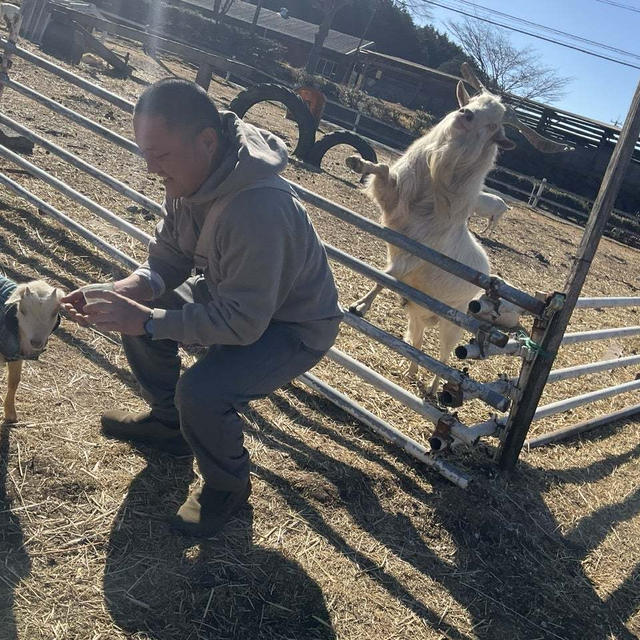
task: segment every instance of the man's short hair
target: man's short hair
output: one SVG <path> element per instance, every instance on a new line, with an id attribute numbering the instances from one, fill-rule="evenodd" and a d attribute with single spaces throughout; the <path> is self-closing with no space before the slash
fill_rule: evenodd
<path id="1" fill-rule="evenodd" d="M 205 90 L 197 84 L 186 80 L 175 78 L 169 78 L 158 81 L 146 88 L 137 101 L 134 111 L 134 118 L 141 115 L 150 116 L 162 116 L 166 121 L 168 129 L 182 128 L 195 135 L 207 127 L 211 127 L 220 133 L 222 127 L 219 113 L 215 105 Z"/>

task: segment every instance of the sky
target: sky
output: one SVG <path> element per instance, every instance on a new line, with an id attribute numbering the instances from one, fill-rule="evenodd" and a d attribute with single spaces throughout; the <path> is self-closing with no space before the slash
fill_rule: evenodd
<path id="1" fill-rule="evenodd" d="M 559 108 L 606 123 L 622 124 L 627 115 L 633 95 L 640 80 L 640 70 L 598 58 L 529 36 L 510 31 L 506 31 L 515 47 L 531 46 L 539 53 L 542 64 L 556 69 L 560 76 L 574 78 L 566 89 L 564 97 L 552 103 Z M 505 13 L 640 55 L 640 0 L 608 0 L 604 2 L 596 0 L 473 0 L 475 4 Z M 449 10 L 431 5 L 432 24 L 440 31 L 448 33 L 446 23 L 451 20 L 458 21 L 463 20 L 464 16 Z M 627 58 L 639 67 L 640 60 Z M 634 11 L 614 4 L 637 9 Z M 473 8 L 464 10 L 473 13 Z M 608 54 L 614 57 L 618 54 Z"/>

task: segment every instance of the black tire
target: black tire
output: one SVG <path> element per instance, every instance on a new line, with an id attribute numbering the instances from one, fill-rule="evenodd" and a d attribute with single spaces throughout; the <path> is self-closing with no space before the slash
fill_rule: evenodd
<path id="1" fill-rule="evenodd" d="M 292 153 L 305 161 L 308 153 L 315 143 L 316 127 L 315 121 L 308 107 L 301 97 L 286 87 L 281 85 L 266 83 L 250 87 L 238 94 L 230 104 L 228 108 L 242 118 L 252 106 L 264 101 L 273 101 L 282 103 L 290 112 L 298 126 L 299 133 L 297 146 Z"/>
<path id="2" fill-rule="evenodd" d="M 361 136 L 353 132 L 345 130 L 339 130 L 326 135 L 320 140 L 315 143 L 306 157 L 307 162 L 320 168 L 322 160 L 327 152 L 332 148 L 339 145 L 344 144 L 351 146 L 366 160 L 377 163 L 377 156 L 375 151 L 371 145 Z"/>

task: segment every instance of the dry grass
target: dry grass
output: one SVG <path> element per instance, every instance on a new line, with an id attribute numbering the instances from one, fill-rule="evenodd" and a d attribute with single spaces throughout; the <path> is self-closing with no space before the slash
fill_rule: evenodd
<path id="1" fill-rule="evenodd" d="M 526 453 L 512 478 L 500 477 L 482 449 L 466 454 L 460 463 L 474 469 L 476 481 L 465 493 L 431 473 L 316 396 L 295 384 L 254 405 L 247 416 L 247 445 L 252 454 L 254 489 L 252 508 L 215 539 L 200 542 L 171 535 L 165 521 L 184 498 L 193 477 L 191 460 L 176 460 L 101 438 L 97 418 L 105 407 L 143 408 L 117 340 L 65 322 L 38 363 L 27 363 L 17 405 L 23 421 L 14 427 L 3 426 L 0 437 L 0 640 L 195 639 L 199 638 L 272 639 L 340 638 L 345 639 L 632 639 L 640 634 L 639 596 L 640 518 L 638 422 L 629 420 L 568 444 Z M 41 276 L 65 288 L 120 275 L 119 267 L 5 190 L 0 197 L 0 268 L 18 280 Z M 517 207 L 507 214 L 494 238 L 483 238 L 497 272 L 527 290 L 561 288 L 582 231 L 575 226 Z M 140 161 L 7 90 L 2 100 L 4 111 L 157 200 L 160 184 L 145 174 Z M 584 292 L 591 295 L 637 295 L 640 285 L 638 252 L 604 239 Z M 286 176 L 374 219 L 378 216 L 343 166 L 345 149 L 335 149 L 319 174 L 293 161 Z M 14 64 L 13 76 L 130 137 L 130 118 L 22 62 Z M 317 373 L 417 439 L 426 440 L 430 425 L 328 363 L 319 365 Z M 155 222 L 127 209 L 129 202 L 37 148 L 33 161 L 150 232 Z M 379 266 L 384 264 L 384 245 L 312 208 L 311 213 L 323 239 Z M 144 249 L 38 181 L 18 173 L 17 180 L 140 260 Z M 383 348 L 367 342 L 345 327 L 338 346 L 403 385 L 403 361 Z M 640 339 L 589 344 L 561 351 L 558 367 L 637 352 Z M 570 330 L 640 324 L 634 310 L 576 312 Z M 629 369 L 550 386 L 543 402 L 632 378 Z M 401 336 L 405 319 L 394 295 L 382 294 L 369 319 Z M 536 433 L 632 403 L 628 395 L 535 424 Z M 293 141 L 296 133 L 277 107 L 261 104 L 248 115 Z M 81 67 L 78 71 L 133 100 L 144 86 Z M 366 290 L 368 282 L 335 267 L 344 305 Z M 514 372 L 515 362 L 500 359 L 470 365 L 473 376 L 489 380 L 501 371 Z M 141 80 L 153 81 L 165 72 L 134 48 L 131 59 Z M 210 92 L 223 107 L 238 90 L 216 79 Z M 475 402 L 459 414 L 468 424 L 487 417 L 487 407 Z M 167 67 L 190 78 L 195 71 L 168 59 Z M 435 351 L 431 335 L 425 349 Z"/>

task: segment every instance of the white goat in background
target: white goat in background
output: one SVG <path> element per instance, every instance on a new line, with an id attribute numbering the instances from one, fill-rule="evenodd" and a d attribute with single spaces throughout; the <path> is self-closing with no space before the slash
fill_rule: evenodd
<path id="1" fill-rule="evenodd" d="M 15 402 L 16 391 L 21 378 L 23 359 L 36 359 L 45 348 L 50 335 L 59 323 L 60 300 L 64 292 L 51 286 L 42 280 L 38 280 L 17 285 L 2 276 L 0 290 L 9 294 L 0 310 L 0 363 L 6 362 L 8 371 L 7 380 L 7 391 L 4 402 L 4 422 L 12 423 L 17 421 Z"/>
<path id="2" fill-rule="evenodd" d="M 484 218 L 488 219 L 488 224 L 482 233 L 489 233 L 493 231 L 506 211 L 511 209 L 501 197 L 489 193 L 483 192 L 479 194 L 472 216 Z"/>
<path id="3" fill-rule="evenodd" d="M 489 273 L 490 266 L 487 254 L 468 229 L 467 222 L 476 207 L 487 174 L 494 166 L 498 148 L 511 150 L 516 145 L 506 137 L 503 125 L 507 123 L 518 128 L 536 146 L 544 151 L 562 151 L 568 148 L 548 140 L 521 124 L 499 99 L 484 88 L 464 64 L 462 73 L 482 93 L 470 98 L 462 82 L 457 85 L 457 97 L 460 109 L 449 114 L 426 134 L 414 142 L 392 166 L 372 163 L 357 156 L 347 158 L 346 164 L 357 173 L 374 175 L 366 189 L 367 194 L 381 208 L 383 224 L 485 274 Z M 391 244 L 387 244 L 388 256 L 387 273 L 458 310 L 466 312 L 468 304 L 480 291 L 478 287 L 440 269 Z M 407 301 L 408 325 L 405 340 L 420 350 L 422 345 L 425 326 L 439 324 L 440 361 L 447 363 L 452 350 L 462 335 L 462 329 L 414 302 Z M 351 307 L 352 312 L 364 315 L 383 286 L 377 285 Z M 413 378 L 417 372 L 417 365 L 412 362 L 407 373 Z M 435 393 L 440 379 L 436 376 L 431 385 L 430 394 Z"/>

